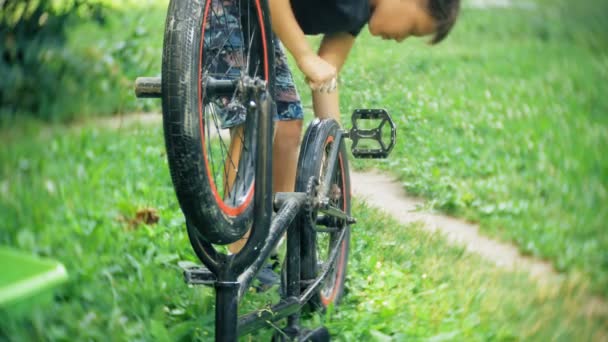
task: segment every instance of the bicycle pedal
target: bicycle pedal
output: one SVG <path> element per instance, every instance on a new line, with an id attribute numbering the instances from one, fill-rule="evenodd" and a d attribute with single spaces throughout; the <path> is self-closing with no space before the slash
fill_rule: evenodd
<path id="1" fill-rule="evenodd" d="M 215 275 L 209 269 L 204 266 L 189 266 L 183 269 L 184 280 L 187 284 L 194 285 L 201 285 L 212 286 L 216 283 L 217 279 Z"/>
<path id="2" fill-rule="evenodd" d="M 356 109 L 351 116 L 352 123 L 352 127 L 346 136 L 352 140 L 351 152 L 355 158 L 387 158 L 395 145 L 396 137 L 396 127 L 389 113 L 384 109 Z M 379 121 L 379 123 L 374 125 L 370 128 L 370 122 Z M 372 141 L 374 146 L 370 147 Z"/>

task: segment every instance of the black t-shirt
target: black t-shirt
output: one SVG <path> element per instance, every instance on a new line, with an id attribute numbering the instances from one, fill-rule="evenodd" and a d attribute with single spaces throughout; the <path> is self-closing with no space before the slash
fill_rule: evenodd
<path id="1" fill-rule="evenodd" d="M 347 32 L 355 36 L 358 34 L 368 21 L 370 17 L 370 11 L 369 0 L 291 0 L 291 5 L 295 16 L 300 26 L 305 34 L 327 34 L 343 32 Z"/>

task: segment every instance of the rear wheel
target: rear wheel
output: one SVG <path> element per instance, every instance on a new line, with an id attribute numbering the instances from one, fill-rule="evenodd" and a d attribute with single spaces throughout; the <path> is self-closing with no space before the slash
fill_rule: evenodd
<path id="1" fill-rule="evenodd" d="M 310 208 L 303 217 L 302 232 L 302 264 L 301 269 L 303 281 L 315 279 L 325 269 L 330 269 L 318 292 L 311 298 L 312 308 L 325 310 L 329 305 L 338 303 L 344 293 L 350 238 L 350 229 L 346 220 L 324 215 Z M 333 168 L 334 172 L 330 174 L 330 151 L 336 142 L 336 135 L 340 128 L 338 123 L 333 120 L 317 120 L 309 126 L 304 137 L 298 165 L 298 174 L 296 182 L 296 191 L 302 191 L 315 192 L 324 188 L 318 184 L 323 184 L 329 179 L 329 187 L 326 191 L 326 195 L 321 194 L 320 198 L 327 198 L 328 204 L 350 215 L 351 200 L 350 175 L 346 150 L 344 144 L 341 145 Z M 330 263 L 329 258 L 333 250 L 337 250 L 337 256 L 334 262 Z M 345 238 L 339 239 L 343 233 Z"/>
<path id="2" fill-rule="evenodd" d="M 205 241 L 216 244 L 228 244 L 241 238 L 250 227 L 252 220 L 254 196 L 254 191 L 271 191 L 271 189 L 255 189 L 255 163 L 265 162 L 256 153 L 256 143 L 270 144 L 272 137 L 257 133 L 259 122 L 255 103 L 243 103 L 249 98 L 242 94 L 238 86 L 220 91 L 211 91 L 209 85 L 213 80 L 238 82 L 246 77 L 265 80 L 272 94 L 273 84 L 273 53 L 270 30 L 265 2 L 257 0 L 220 0 L 192 1 L 172 0 L 169 5 L 166 23 L 163 54 L 162 81 L 164 133 L 170 170 L 178 201 L 189 223 Z"/>

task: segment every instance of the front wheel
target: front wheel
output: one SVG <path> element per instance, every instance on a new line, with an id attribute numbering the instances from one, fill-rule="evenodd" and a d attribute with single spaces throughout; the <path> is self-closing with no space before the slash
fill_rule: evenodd
<path id="1" fill-rule="evenodd" d="M 168 7 L 164 40 L 162 74 L 162 95 L 164 133 L 169 165 L 176 194 L 182 210 L 188 221 L 202 239 L 212 244 L 227 244 L 242 238 L 253 222 L 254 193 L 270 193 L 271 187 L 263 189 L 255 185 L 256 163 L 264 165 L 269 157 L 257 155 L 256 144 L 271 144 L 272 135 L 260 133 L 257 113 L 242 93 L 239 87 L 222 91 L 210 91 L 214 80 L 236 82 L 244 78 L 265 80 L 272 94 L 274 75 L 271 33 L 265 0 L 212 0 L 194 1 L 172 0 Z"/>
<path id="2" fill-rule="evenodd" d="M 350 238 L 350 230 L 347 220 L 321 214 L 309 207 L 306 214 L 302 216 L 301 278 L 304 282 L 316 278 L 323 269 L 330 269 L 318 292 L 311 299 L 312 308 L 324 310 L 329 306 L 337 304 L 344 293 Z M 336 138 L 340 128 L 339 124 L 333 120 L 322 120 L 316 119 L 308 128 L 303 139 L 298 166 L 298 173 L 296 181 L 296 192 L 326 192 L 317 197 L 326 200 L 329 205 L 342 211 L 350 216 L 351 206 L 351 197 L 350 176 L 348 164 L 348 158 L 344 144 Z M 330 152 L 335 144 L 340 144 L 337 157 L 332 163 Z M 333 250 L 337 250 L 337 256 L 333 263 L 329 263 L 329 257 Z M 325 189 L 322 184 L 330 185 Z M 339 239 L 343 233 L 345 238 Z M 330 175 L 330 169 L 334 169 Z"/>

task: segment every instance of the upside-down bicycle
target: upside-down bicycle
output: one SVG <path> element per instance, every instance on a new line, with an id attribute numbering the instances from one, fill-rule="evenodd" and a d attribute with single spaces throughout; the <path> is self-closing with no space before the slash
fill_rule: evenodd
<path id="1" fill-rule="evenodd" d="M 272 193 L 272 154 L 274 97 L 274 44 L 266 0 L 172 0 L 169 5 L 165 27 L 161 77 L 143 77 L 136 80 L 136 95 L 141 98 L 162 97 L 164 136 L 171 175 L 178 200 L 185 217 L 187 230 L 192 247 L 204 266 L 187 268 L 184 273 L 187 284 L 213 285 L 216 291 L 215 324 L 215 341 L 236 341 L 238 337 L 286 318 L 286 325 L 274 338 L 300 340 L 329 340 L 329 332 L 323 327 L 311 330 L 302 329 L 299 323 L 300 311 L 308 302 L 313 309 L 323 309 L 338 302 L 343 295 L 350 240 L 350 225 L 356 222 L 351 215 L 351 188 L 348 161 L 344 138 L 352 139 L 351 151 L 356 158 L 386 158 L 395 144 L 395 125 L 385 110 L 358 109 L 352 115 L 353 127 L 347 132 L 333 119 L 315 119 L 306 130 L 300 150 L 295 193 Z M 238 304 L 261 268 L 287 231 L 286 258 L 282 264 L 282 288 L 280 301 L 272 306 L 238 317 Z M 249 238 L 243 249 L 235 254 L 223 253 L 220 247 L 242 238 L 249 231 Z M 225 123 L 227 115 L 244 117 L 241 124 L 231 127 Z M 371 127 L 360 124 L 369 120 L 375 124 Z M 361 142 L 375 142 L 373 148 Z M 211 24 L 222 29 L 208 30 Z"/>

